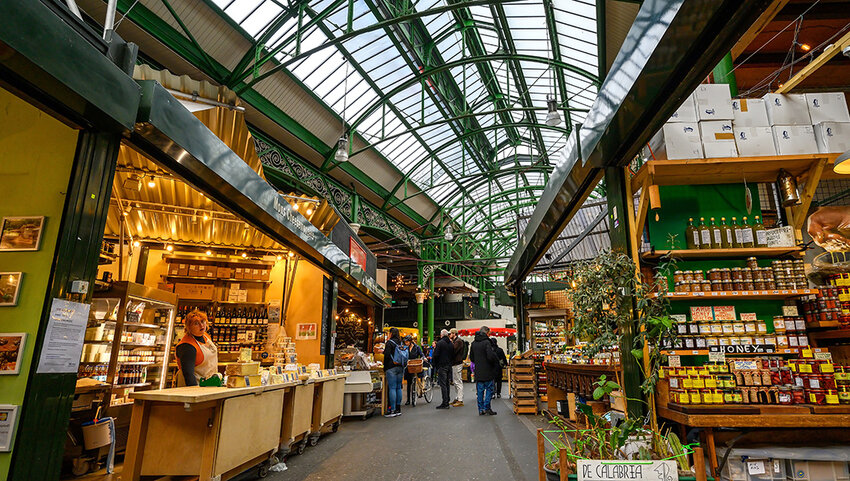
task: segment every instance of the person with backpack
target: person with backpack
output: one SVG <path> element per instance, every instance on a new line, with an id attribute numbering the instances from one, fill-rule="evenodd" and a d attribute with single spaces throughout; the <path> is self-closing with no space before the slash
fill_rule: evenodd
<path id="1" fill-rule="evenodd" d="M 452 365 L 452 382 L 456 391 L 455 396 L 455 400 L 450 404 L 454 407 L 463 407 L 463 382 L 462 378 L 463 364 L 468 354 L 468 343 L 459 337 L 458 332 L 456 328 L 451 328 L 449 336 L 453 346 L 454 354 Z"/>
<path id="2" fill-rule="evenodd" d="M 494 390 L 496 398 L 501 398 L 501 394 L 503 379 L 503 373 L 508 364 L 508 362 L 504 350 L 499 346 L 495 337 L 491 337 L 490 341 L 496 353 L 499 366 L 494 380 L 495 382 L 495 386 Z"/>
<path id="3" fill-rule="evenodd" d="M 413 340 L 412 336 L 407 335 L 403 340 L 409 351 L 409 360 L 407 368 L 404 371 L 404 380 L 407 384 L 406 389 L 407 399 L 404 404 L 411 405 L 415 407 L 416 403 L 416 391 L 415 387 L 416 379 L 424 377 L 423 366 L 423 354 L 421 349 L 417 343 Z"/>
<path id="4" fill-rule="evenodd" d="M 435 408 L 440 409 L 449 409 L 450 390 L 449 385 L 451 373 L 451 365 L 454 355 L 454 349 L 449 337 L 449 332 L 443 328 L 440 334 L 440 338 L 436 343 L 432 356 L 432 364 L 437 373 L 437 380 L 441 390 L 442 402 Z"/>
<path id="5" fill-rule="evenodd" d="M 401 415 L 402 387 L 403 373 L 407 363 L 409 353 L 407 349 L 403 344 L 400 337 L 398 329 L 393 327 L 389 331 L 390 337 L 385 344 L 383 365 L 385 373 L 387 386 L 388 408 L 385 417 L 396 417 Z"/>

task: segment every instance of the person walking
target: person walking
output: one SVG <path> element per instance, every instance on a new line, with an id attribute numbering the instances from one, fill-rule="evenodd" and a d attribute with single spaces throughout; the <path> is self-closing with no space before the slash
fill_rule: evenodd
<path id="1" fill-rule="evenodd" d="M 498 414 L 491 409 L 491 402 L 497 370 L 499 365 L 497 356 L 489 339 L 489 335 L 490 329 L 486 326 L 482 326 L 476 335 L 470 349 L 470 361 L 476 365 L 474 369 L 476 385 L 479 415 L 495 415 Z"/>
<path id="2" fill-rule="evenodd" d="M 456 392 L 454 401 L 450 404 L 455 407 L 459 407 L 463 406 L 463 383 L 462 374 L 464 361 L 468 354 L 468 343 L 461 339 L 456 328 L 452 328 L 449 333 L 449 337 L 452 343 L 454 352 L 454 357 L 452 363 L 452 382 Z"/>
<path id="3" fill-rule="evenodd" d="M 495 386 L 494 391 L 497 398 L 501 398 L 501 394 L 503 379 L 503 374 L 504 370 L 507 366 L 507 359 L 504 350 L 499 346 L 495 337 L 490 337 L 490 341 L 496 353 L 498 364 L 498 371 L 495 378 Z"/>
<path id="4" fill-rule="evenodd" d="M 402 414 L 400 409 L 402 398 L 402 384 L 404 367 L 403 362 L 397 362 L 400 356 L 395 351 L 401 351 L 405 349 L 400 338 L 399 330 L 394 327 L 389 330 L 390 337 L 385 344 L 383 366 L 386 378 L 388 393 L 388 408 L 385 417 L 396 417 Z"/>
<path id="5" fill-rule="evenodd" d="M 404 379 L 407 384 L 406 389 L 407 399 L 404 404 L 415 406 L 416 404 L 416 390 L 414 386 L 416 379 L 424 376 L 424 372 L 412 373 L 406 368 L 404 371 Z M 408 349 L 409 357 L 409 361 L 411 361 L 424 358 L 421 348 L 414 342 L 412 336 L 408 335 L 403 340 L 405 345 Z"/>
<path id="6" fill-rule="evenodd" d="M 448 335 L 448 331 L 443 329 L 440 334 L 441 338 L 437 341 L 432 354 L 432 364 L 437 374 L 437 380 L 441 390 L 442 402 L 435 408 L 440 409 L 448 409 L 450 406 L 449 402 L 450 396 L 449 389 L 449 385 L 451 373 L 451 365 L 454 354 L 453 347 Z"/>

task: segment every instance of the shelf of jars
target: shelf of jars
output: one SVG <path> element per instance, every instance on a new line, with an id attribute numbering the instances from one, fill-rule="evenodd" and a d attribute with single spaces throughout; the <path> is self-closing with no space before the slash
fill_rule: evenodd
<path id="1" fill-rule="evenodd" d="M 798 246 L 791 247 L 771 247 L 737 248 L 687 249 L 669 250 L 654 250 L 641 253 L 641 258 L 645 260 L 657 260 L 663 258 L 673 258 L 683 260 L 712 259 L 731 259 L 752 257 L 761 258 L 776 258 L 791 255 L 801 255 L 805 248 Z"/>

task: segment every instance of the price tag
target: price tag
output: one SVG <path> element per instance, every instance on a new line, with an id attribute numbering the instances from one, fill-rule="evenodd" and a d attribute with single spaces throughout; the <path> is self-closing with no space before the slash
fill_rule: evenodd
<path id="1" fill-rule="evenodd" d="M 732 291 L 731 295 L 732 294 L 734 296 L 738 296 L 739 294 L 740 293 L 736 291 Z"/>
<path id="2" fill-rule="evenodd" d="M 701 292 L 697 292 L 693 293 L 694 296 L 699 297 L 706 295 L 704 294 L 706 293 L 699 291 Z"/>
<path id="3" fill-rule="evenodd" d="M 775 459 L 773 461 L 773 467 L 774 473 L 781 473 L 781 465 L 779 460 Z"/>
<path id="4" fill-rule="evenodd" d="M 801 373 L 812 373 L 812 366 L 808 364 L 799 364 L 798 366 L 800 374 Z"/>
<path id="5" fill-rule="evenodd" d="M 721 296 L 726 296 L 727 294 L 727 292 L 723 291 L 718 294 Z"/>
<path id="6" fill-rule="evenodd" d="M 814 358 L 819 360 L 823 360 L 832 361 L 832 357 L 830 352 L 821 352 L 819 351 L 814 353 Z"/>
<path id="7" fill-rule="evenodd" d="M 837 394 L 829 394 L 829 393 L 825 395 L 825 398 L 826 404 L 839 404 L 839 399 Z"/>
<path id="8" fill-rule="evenodd" d="M 716 352 L 710 350 L 708 354 L 709 362 L 721 363 L 725 363 L 726 361 L 725 356 L 725 352 L 724 351 Z"/>
<path id="9" fill-rule="evenodd" d="M 813 358 L 813 353 L 811 349 L 809 348 L 805 349 L 802 349 L 802 357 L 805 358 Z"/>
<path id="10" fill-rule="evenodd" d="M 757 475 L 766 473 L 764 461 L 759 460 L 757 461 L 747 461 L 747 468 L 749 475 Z"/>
<path id="11" fill-rule="evenodd" d="M 830 363 L 826 363 L 828 364 L 822 364 L 820 367 L 820 372 L 823 373 L 834 373 L 834 365 Z"/>
<path id="12" fill-rule="evenodd" d="M 668 357 L 668 365 L 671 367 L 681 367 L 681 359 L 679 355 L 671 355 L 669 356 Z"/>

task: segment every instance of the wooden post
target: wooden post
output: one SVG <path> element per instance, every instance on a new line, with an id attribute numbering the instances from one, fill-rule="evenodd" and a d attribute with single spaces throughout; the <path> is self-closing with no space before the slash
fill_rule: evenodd
<path id="1" fill-rule="evenodd" d="M 693 457 L 694 461 L 694 465 L 695 477 L 696 481 L 706 481 L 707 477 L 705 467 L 705 460 L 704 453 L 702 447 L 697 446 L 694 450 Z"/>
<path id="2" fill-rule="evenodd" d="M 544 443 L 543 430 L 542 428 L 538 428 L 537 433 L 537 443 L 538 465 L 538 473 L 539 481 L 546 481 L 546 474 L 543 469 L 545 461 L 545 447 Z"/>
<path id="3" fill-rule="evenodd" d="M 717 478 L 718 475 L 717 470 L 717 460 L 715 442 L 713 430 L 712 428 L 706 428 L 705 432 L 706 434 L 706 442 L 708 450 L 710 472 L 713 477 Z"/>
<path id="4" fill-rule="evenodd" d="M 565 448 L 559 448 L 559 465 L 560 481 L 568 481 L 569 473 L 567 467 L 567 452 Z"/>

